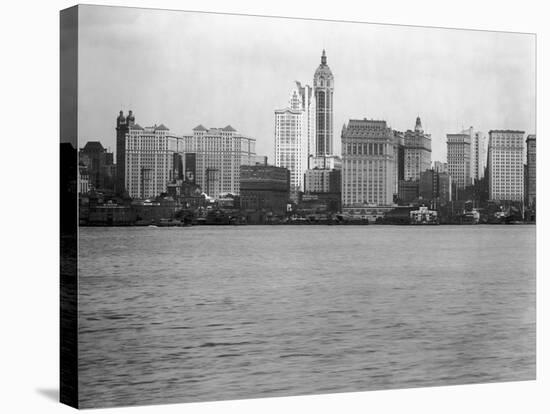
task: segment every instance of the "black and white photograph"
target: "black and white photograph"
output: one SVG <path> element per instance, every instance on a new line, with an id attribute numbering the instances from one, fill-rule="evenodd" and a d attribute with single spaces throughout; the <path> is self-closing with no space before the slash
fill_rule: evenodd
<path id="1" fill-rule="evenodd" d="M 77 234 L 77 381 L 75 405 L 84 408 L 284 396 L 535 379 L 535 234 L 536 212 L 535 35 L 161 10 L 79 5 L 61 12 L 61 58 L 76 44 L 77 88 L 76 136 L 62 143 L 62 157 L 77 158 L 78 229 Z"/>
<path id="2" fill-rule="evenodd" d="M 66 2 L 53 8 L 48 18 L 58 29 L 48 41 L 58 53 L 55 70 L 51 108 L 32 103 L 12 105 L 30 120 L 42 109 L 56 116 L 57 130 L 35 123 L 56 159 L 35 147 L 38 162 L 6 150 L 33 179 L 15 179 L 17 168 L 3 175 L 38 188 L 24 204 L 34 214 L 2 215 L 20 231 L 11 241 L 27 247 L 19 271 L 5 276 L 21 280 L 25 267 L 34 266 L 33 276 L 51 274 L 55 322 L 44 323 L 46 308 L 34 300 L 5 307 L 14 315 L 31 305 L 35 325 L 19 321 L 17 329 L 32 332 L 34 346 L 53 341 L 43 333 L 55 334 L 56 356 L 36 348 L 20 359 L 25 374 L 42 369 L 31 361 L 50 358 L 58 386 L 36 386 L 36 398 L 79 409 L 109 409 L 180 404 L 183 410 L 214 403 L 218 413 L 238 401 L 269 401 L 248 411 L 352 412 L 348 405 L 311 405 L 307 397 L 348 398 L 351 392 L 398 400 L 416 389 L 425 401 L 442 388 L 506 386 L 535 387 L 541 379 L 541 224 L 545 219 L 541 167 L 540 86 L 539 26 L 492 24 L 487 13 L 485 25 L 404 18 L 380 19 L 363 8 L 354 13 L 293 12 L 292 7 L 246 9 L 170 6 L 124 2 L 74 5 Z M 533 406 L 513 391 L 502 391 L 497 405 L 516 395 L 515 410 Z M 301 405 L 270 406 L 281 397 L 306 398 Z M 55 254 L 54 267 L 40 260 L 45 251 Z M 452 399 L 437 412 L 454 412 Z M 366 404 L 362 409 L 382 413 L 380 406 Z M 35 72 L 46 61 L 37 53 Z M 5 289 L 13 297 L 26 290 Z M 56 233 L 39 229 L 54 225 Z"/>

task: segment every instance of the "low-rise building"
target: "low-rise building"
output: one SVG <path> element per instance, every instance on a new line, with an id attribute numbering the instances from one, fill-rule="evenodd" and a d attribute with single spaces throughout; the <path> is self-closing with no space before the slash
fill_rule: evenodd
<path id="1" fill-rule="evenodd" d="M 102 204 L 93 204 L 89 206 L 87 215 L 83 220 L 81 217 L 81 224 L 96 226 L 127 226 L 135 224 L 136 220 L 136 212 L 131 206 L 119 204 L 110 201 Z"/>
<path id="2" fill-rule="evenodd" d="M 268 217 L 277 216 L 281 217 L 286 215 L 290 194 L 290 172 L 286 168 L 267 165 L 261 165 L 242 165 L 240 171 L 240 205 L 241 209 L 250 222 L 260 223 L 265 221 Z"/>
<path id="3" fill-rule="evenodd" d="M 314 214 L 326 214 L 337 213 L 341 211 L 341 193 L 336 193 L 321 192 L 317 193 L 307 193 L 302 195 L 297 208 L 297 213 L 301 215 Z"/>
<path id="4" fill-rule="evenodd" d="M 188 209 L 195 210 L 206 205 L 206 198 L 199 186 L 184 180 L 179 179 L 173 181 L 167 185 L 167 194 L 179 203 L 183 209 Z"/>
<path id="5" fill-rule="evenodd" d="M 164 219 L 173 219 L 179 207 L 175 200 L 170 197 L 165 197 L 167 198 L 152 200 L 137 200 L 133 201 L 131 207 L 136 216 L 136 221 L 154 222 L 157 223 Z"/>

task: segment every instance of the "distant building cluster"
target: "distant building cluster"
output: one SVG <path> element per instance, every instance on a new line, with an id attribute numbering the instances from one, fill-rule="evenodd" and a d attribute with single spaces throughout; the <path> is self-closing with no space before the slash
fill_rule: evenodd
<path id="1" fill-rule="evenodd" d="M 256 139 L 240 133 L 230 125 L 219 128 L 195 127 L 190 134 L 178 135 L 162 124 L 146 127 L 139 126 L 132 111 L 125 116 L 122 110 L 116 120 L 116 158 L 97 141 L 90 141 L 79 151 L 79 193 L 85 194 L 101 193 L 128 200 L 143 206 L 156 200 L 166 208 L 167 198 L 175 203 L 173 208 L 204 209 L 209 203 L 216 202 L 218 207 L 238 211 L 241 218 L 254 222 L 263 222 L 274 217 L 308 217 L 339 214 L 380 219 L 386 216 L 396 218 L 416 207 L 415 216 L 446 217 L 451 222 L 487 211 L 489 215 L 520 210 L 522 215 L 534 220 L 536 208 L 536 137 L 519 130 L 491 130 L 486 134 L 471 127 L 465 130 L 446 134 L 447 160 L 432 160 L 432 135 L 424 130 L 421 118 L 417 116 L 414 128 L 401 131 L 393 129 L 386 120 L 350 119 L 341 129 L 341 155 L 334 152 L 334 76 L 328 65 L 326 53 L 323 49 L 320 63 L 314 73 L 311 86 L 296 80 L 290 88 L 288 106 L 274 110 L 274 165 L 269 165 L 266 157 L 255 154 Z M 146 207 L 134 209 L 134 220 L 142 218 Z M 218 215 L 211 220 L 224 220 Z"/>

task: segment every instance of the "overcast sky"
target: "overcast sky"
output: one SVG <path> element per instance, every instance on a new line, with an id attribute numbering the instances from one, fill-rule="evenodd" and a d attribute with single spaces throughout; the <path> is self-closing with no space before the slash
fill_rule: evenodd
<path id="1" fill-rule="evenodd" d="M 97 6 L 80 6 L 79 61 L 79 146 L 90 140 L 99 140 L 114 151 L 116 118 L 120 110 L 133 110 L 138 124 L 145 126 L 163 123 L 177 134 L 188 134 L 198 123 L 210 127 L 221 127 L 230 124 L 240 132 L 257 139 L 256 152 L 273 160 L 274 110 L 286 107 L 294 79 L 310 85 L 324 47 L 335 80 L 334 103 L 335 149 L 339 154 L 341 126 L 351 118 L 384 119 L 392 128 L 400 130 L 413 129 L 416 116 L 421 116 L 425 131 L 432 134 L 432 160 L 446 160 L 445 134 L 457 132 L 472 125 L 476 130 L 519 129 L 535 134 L 535 35 L 290 19 L 224 15 Z"/>

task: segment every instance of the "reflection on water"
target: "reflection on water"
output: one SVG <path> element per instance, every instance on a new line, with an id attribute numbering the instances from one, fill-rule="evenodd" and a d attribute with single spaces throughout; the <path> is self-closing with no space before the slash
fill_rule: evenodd
<path id="1" fill-rule="evenodd" d="M 485 382 L 535 379 L 535 226 L 439 226 L 435 227 L 347 226 L 263 226 L 221 227 L 163 228 L 81 228 L 79 252 L 79 313 L 80 403 L 84 407 L 181 402 Z"/>

